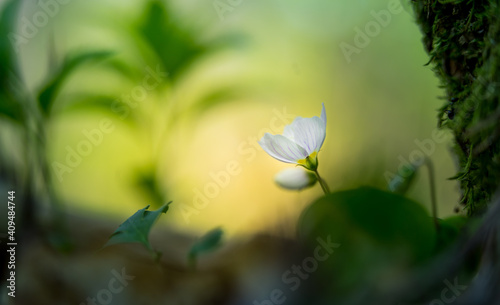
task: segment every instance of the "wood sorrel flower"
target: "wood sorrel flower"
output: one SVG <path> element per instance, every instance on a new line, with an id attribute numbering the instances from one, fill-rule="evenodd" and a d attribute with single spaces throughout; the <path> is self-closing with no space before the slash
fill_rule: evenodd
<path id="1" fill-rule="evenodd" d="M 316 171 L 318 166 L 317 155 L 324 141 L 326 134 L 326 114 L 324 105 L 323 103 L 320 117 L 315 116 L 311 118 L 307 118 L 297 117 L 291 124 L 286 126 L 282 135 L 273 135 L 266 133 L 259 142 L 260 146 L 270 155 L 276 159 L 283 162 L 298 164 L 312 171 Z"/>

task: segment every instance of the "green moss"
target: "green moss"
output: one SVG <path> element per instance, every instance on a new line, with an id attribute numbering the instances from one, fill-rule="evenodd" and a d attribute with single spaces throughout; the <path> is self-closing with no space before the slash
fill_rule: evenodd
<path id="1" fill-rule="evenodd" d="M 412 2 L 418 23 L 424 34 L 423 43 L 430 56 L 429 63 L 440 80 L 442 86 L 446 93 L 445 102 L 438 112 L 439 126 L 451 129 L 455 139 L 454 151 L 458 155 L 460 171 L 454 178 L 459 180 L 463 193 L 462 202 L 469 216 L 482 212 L 500 184 L 500 128 L 498 123 L 500 119 L 499 97 L 500 93 L 500 44 L 500 5 L 498 0 L 439 0 L 418 0 Z"/>

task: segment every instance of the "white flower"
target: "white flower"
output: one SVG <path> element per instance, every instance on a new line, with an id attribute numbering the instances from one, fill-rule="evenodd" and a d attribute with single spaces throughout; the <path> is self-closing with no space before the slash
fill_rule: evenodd
<path id="1" fill-rule="evenodd" d="M 296 168 L 288 168 L 282 171 L 275 175 L 275 182 L 280 186 L 286 189 L 293 190 L 300 190 L 314 185 L 317 181 L 316 175 L 313 173 L 300 168 L 294 167 Z"/>
<path id="2" fill-rule="evenodd" d="M 320 117 L 315 116 L 311 118 L 307 118 L 297 117 L 291 124 L 286 126 L 282 135 L 273 135 L 266 133 L 259 142 L 260 146 L 270 155 L 276 159 L 283 162 L 298 164 L 310 170 L 316 171 L 317 167 L 317 154 L 323 144 L 326 134 L 326 114 L 324 105 L 323 103 Z"/>

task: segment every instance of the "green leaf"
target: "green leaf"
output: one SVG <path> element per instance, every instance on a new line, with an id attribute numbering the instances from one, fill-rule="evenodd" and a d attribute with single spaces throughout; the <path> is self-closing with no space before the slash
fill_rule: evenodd
<path id="1" fill-rule="evenodd" d="M 458 215 L 452 216 L 445 219 L 438 219 L 439 228 L 437 232 L 436 252 L 442 251 L 446 249 L 456 241 L 459 236 L 461 231 L 465 226 L 468 222 L 469 219 L 463 216 Z"/>
<path id="2" fill-rule="evenodd" d="M 5 2 L 0 18 L 0 35 L 3 39 L 0 39 L 0 115 L 4 116 L 11 119 L 16 122 L 22 123 L 25 119 L 25 114 L 22 105 L 19 100 L 20 92 L 20 83 L 18 61 L 16 53 L 23 44 L 21 42 L 27 40 L 18 35 L 17 25 L 19 8 L 22 1 L 13 0 Z"/>
<path id="3" fill-rule="evenodd" d="M 9 91 L 3 91 L 3 89 L 0 93 L 0 114 L 13 120 L 13 121 L 21 123 L 21 122 L 25 121 L 25 114 L 23 110 L 22 105 L 11 95 Z"/>
<path id="4" fill-rule="evenodd" d="M 19 47 L 23 44 L 18 44 L 27 39 L 17 34 L 19 31 L 17 30 L 18 14 L 22 1 L 12 0 L 4 4 L 0 19 L 0 34 L 2 38 L 0 41 L 0 70 L 2 78 L 0 80 L 2 84 L 8 79 L 4 77 L 9 73 L 18 72 L 16 51 L 20 51 Z"/>
<path id="5" fill-rule="evenodd" d="M 199 115 L 203 114 L 207 111 L 218 106 L 228 103 L 245 96 L 248 96 L 249 92 L 248 88 L 240 88 L 233 86 L 232 87 L 222 88 L 211 92 L 198 101 L 192 106 L 187 110 L 193 115 Z"/>
<path id="6" fill-rule="evenodd" d="M 92 51 L 77 54 L 75 55 L 68 55 L 61 66 L 58 70 L 41 89 L 38 95 L 38 101 L 41 109 L 44 115 L 48 115 L 56 98 L 59 91 L 64 83 L 68 78 L 78 67 L 87 62 L 102 60 L 112 55 L 113 53 L 109 51 Z"/>
<path id="7" fill-rule="evenodd" d="M 159 259 L 159 252 L 155 252 L 149 242 L 148 237 L 150 231 L 153 225 L 162 214 L 167 212 L 171 202 L 167 203 L 157 210 L 153 211 L 148 211 L 149 205 L 144 208 L 139 210 L 118 227 L 118 228 L 110 237 L 107 243 L 102 248 L 112 245 L 126 243 L 139 243 L 145 246 L 155 257 L 155 259 Z"/>
<path id="8" fill-rule="evenodd" d="M 85 95 L 83 96 L 79 96 L 71 97 L 71 103 L 69 103 L 62 108 L 61 111 L 68 112 L 73 112 L 71 111 L 79 112 L 87 110 L 102 110 L 108 112 L 111 114 L 115 113 L 112 110 L 113 104 L 116 100 L 116 97 L 103 95 Z"/>
<path id="9" fill-rule="evenodd" d="M 157 205 L 160 205 L 164 200 L 165 194 L 164 196 L 164 191 L 161 186 L 158 180 L 157 175 L 156 166 L 148 166 L 137 170 L 135 178 L 135 184 L 139 189 L 144 194 Z"/>
<path id="10" fill-rule="evenodd" d="M 57 110 L 59 114 L 79 113 L 87 111 L 90 112 L 104 112 L 109 117 L 115 117 L 122 122 L 133 126 L 138 123 L 137 113 L 133 111 L 131 107 L 124 102 L 118 99 L 114 96 L 103 94 L 98 94 L 84 93 L 82 94 L 72 94 L 65 96 L 65 101 L 67 100 L 71 102 L 66 102 L 60 107 Z M 158 205 L 160 205 L 165 201 L 161 201 Z"/>
<path id="11" fill-rule="evenodd" d="M 150 3 L 143 21 L 139 28 L 140 33 L 162 63 L 163 67 L 172 79 L 177 79 L 189 65 L 205 53 L 206 48 L 195 41 L 195 35 L 180 26 L 179 19 L 175 19 L 173 13 L 161 1 L 154 1 Z"/>
<path id="12" fill-rule="evenodd" d="M 200 254 L 206 253 L 212 251 L 216 249 L 220 246 L 223 234 L 223 230 L 220 228 L 215 228 L 204 235 L 194 243 L 190 250 L 188 254 L 188 260 L 193 269 L 196 265 L 197 259 Z"/>
<path id="13" fill-rule="evenodd" d="M 364 187 L 356 189 L 328 194 L 314 202 L 302 213 L 298 226 L 299 234 L 313 249 L 318 246 L 318 238 L 342 245 L 322 263 L 321 275 L 334 282 L 339 293 L 346 293 L 351 289 L 361 289 L 360 284 L 372 285 L 379 284 L 382 272 L 388 281 L 397 280 L 397 276 L 409 272 L 419 264 L 430 258 L 434 252 L 436 240 L 436 232 L 432 219 L 421 205 L 400 195 L 368 187 Z"/>

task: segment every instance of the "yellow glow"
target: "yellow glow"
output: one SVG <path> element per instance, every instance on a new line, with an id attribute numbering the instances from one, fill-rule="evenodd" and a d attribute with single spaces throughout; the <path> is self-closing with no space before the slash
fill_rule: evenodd
<path id="1" fill-rule="evenodd" d="M 318 185 L 300 192 L 284 191 L 273 183 L 274 174 L 291 165 L 274 160 L 260 148 L 257 142 L 265 133 L 279 134 L 296 116 L 313 117 L 325 103 L 328 121 L 319 170 L 333 191 L 367 184 L 385 189 L 384 172 L 396 172 L 401 159 L 418 149 L 414 140 L 429 138 L 435 125 L 435 108 L 439 105 L 437 81 L 429 70 L 421 67 L 428 59 L 421 46 L 420 34 L 411 16 L 405 12 L 393 16 L 391 24 L 348 62 L 339 47 L 340 42 L 353 43 L 355 27 L 372 19 L 369 8 L 360 9 L 350 2 L 324 1 L 321 6 L 310 5 L 310 13 L 305 14 L 301 2 L 268 3 L 249 1 L 228 14 L 223 23 L 214 12 L 206 14 L 211 4 L 197 6 L 180 2 L 172 8 L 190 26 L 200 28 L 197 41 L 216 40 L 239 31 L 247 38 L 246 46 L 231 46 L 194 62 L 182 77 L 153 92 L 132 108 L 125 119 L 109 111 L 60 112 L 53 116 L 48 137 L 50 162 L 66 162 L 67 148 L 74 149 L 87 138 L 82 131 L 95 129 L 102 117 L 112 120 L 114 128 L 76 167 L 61 180 L 54 179 L 56 190 L 68 207 L 111 215 L 122 220 L 152 201 L 137 185 L 137 173 L 146 168 L 154 168 L 159 190 L 172 205 L 168 213 L 161 221 L 185 230 L 204 232 L 219 225 L 231 234 L 286 229 L 286 234 L 294 234 L 294 226 L 301 211 L 323 193 Z M 82 48 L 114 50 L 127 65 L 110 69 L 98 64 L 73 75 L 65 84 L 56 105 L 58 110 L 75 101 L 78 95 L 98 93 L 117 99 L 130 94 L 142 81 L 146 67 L 156 68 L 158 59 L 144 49 L 144 42 L 124 30 L 135 24 L 143 7 L 143 1 L 128 1 L 124 8 L 120 0 L 101 6 L 78 2 L 63 12 L 67 22 L 54 27 L 61 31 L 68 49 L 57 50 L 60 54 Z M 446 179 L 454 174 L 453 162 L 449 156 L 447 143 L 437 145 L 432 157 L 437 165 L 440 216 L 450 215 L 457 198 L 455 182 Z M 50 58 L 44 41 L 50 41 L 48 33 L 41 32 L 22 52 L 23 66 L 31 87 L 36 87 L 46 71 L 39 58 Z M 409 196 L 428 206 L 427 182 L 421 175 Z M 225 89 L 236 91 L 215 102 L 208 98 Z M 136 74 L 134 79 L 122 76 L 123 70 Z M 387 2 L 375 1 L 372 9 Z M 300 159 L 297 164 L 307 165 L 307 159 Z M 351 15 L 337 13 L 350 9 Z M 317 152 L 313 152 L 308 158 L 317 158 Z M 195 108 L 204 102 L 206 107 Z"/>

